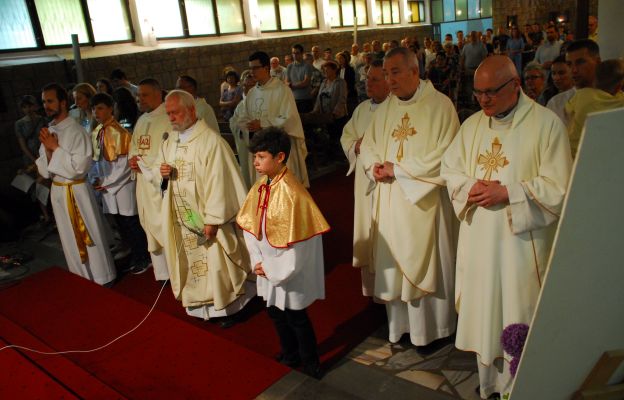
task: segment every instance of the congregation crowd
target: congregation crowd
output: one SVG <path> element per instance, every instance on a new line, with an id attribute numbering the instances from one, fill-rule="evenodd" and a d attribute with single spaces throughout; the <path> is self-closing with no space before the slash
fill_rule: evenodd
<path id="1" fill-rule="evenodd" d="M 25 116 L 16 123 L 16 133 L 26 161 L 23 173 L 37 174 L 37 187 L 50 187 L 49 204 L 38 195 L 43 223 L 56 223 L 70 271 L 103 285 L 111 285 L 121 272 L 140 274 L 152 267 L 157 281 L 170 280 L 173 293 L 191 315 L 202 319 L 222 318 L 226 327 L 255 294 L 265 299 L 282 348 L 277 360 L 318 378 L 321 374 L 315 334 L 305 308 L 325 295 L 321 235 L 331 229 L 305 188 L 311 186 L 307 170 L 337 159 L 347 160 L 348 174 L 355 173 L 354 202 L 353 266 L 361 269 L 362 293 L 386 305 L 390 342 L 398 342 L 405 333 L 416 347 L 456 334 L 456 348 L 477 353 L 481 398 L 508 394 L 512 383 L 508 358 L 499 344 L 502 330 L 511 323 L 531 323 L 571 171 L 588 113 L 624 106 L 624 61 L 600 59 L 596 17 L 589 17 L 589 38 L 575 39 L 572 32 L 554 22 L 498 29 L 445 36 L 444 41 L 408 37 L 383 43 L 377 40 L 334 53 L 331 48 L 293 46 L 283 61 L 260 50 L 250 55 L 248 69 L 239 74 L 233 67 L 225 68 L 216 112 L 198 93 L 199 83 L 189 75 L 178 76 L 175 89 L 167 91 L 152 77 L 133 85 L 120 68 L 93 85 L 81 82 L 67 90 L 55 82 L 44 87 L 41 94 L 45 116 L 38 114 L 39 102 L 33 95 L 22 98 L 20 105 Z M 131 254 L 124 271 L 116 271 L 114 253 Z M 233 135 L 234 147 L 222 138 L 224 131 Z"/>

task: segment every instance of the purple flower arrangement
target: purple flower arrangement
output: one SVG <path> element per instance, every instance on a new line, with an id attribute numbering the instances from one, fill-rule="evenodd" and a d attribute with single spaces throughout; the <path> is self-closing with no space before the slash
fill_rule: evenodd
<path id="1" fill-rule="evenodd" d="M 510 372 L 513 377 L 515 377 L 520 359 L 529 330 L 529 325 L 521 323 L 517 323 L 506 326 L 501 335 L 501 343 L 504 351 L 513 357 L 510 363 Z"/>

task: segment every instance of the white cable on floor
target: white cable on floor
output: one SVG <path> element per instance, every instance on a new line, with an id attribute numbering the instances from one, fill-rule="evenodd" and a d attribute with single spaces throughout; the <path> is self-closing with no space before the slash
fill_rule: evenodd
<path id="1" fill-rule="evenodd" d="M 47 352 L 36 350 L 22 346 L 16 345 L 10 345 L 0 348 L 0 351 L 7 349 L 13 348 L 32 352 L 45 355 L 55 355 L 77 353 L 86 353 L 95 352 L 105 348 L 124 337 L 131 333 L 137 329 L 145 322 L 150 315 L 154 309 L 165 287 L 168 280 L 165 280 L 152 306 L 146 316 L 133 328 L 127 332 L 107 343 L 103 345 L 93 349 L 87 350 L 71 350 L 55 352 Z"/>

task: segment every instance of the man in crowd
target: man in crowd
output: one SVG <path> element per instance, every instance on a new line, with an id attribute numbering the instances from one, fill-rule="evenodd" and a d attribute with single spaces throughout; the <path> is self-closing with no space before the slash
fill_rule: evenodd
<path id="1" fill-rule="evenodd" d="M 321 52 L 320 47 L 316 45 L 315 45 L 311 47 L 311 52 L 313 56 L 313 65 L 318 71 L 322 71 L 322 66 L 327 61 L 323 59 Z"/>
<path id="2" fill-rule="evenodd" d="M 540 97 L 545 89 L 545 83 L 546 81 L 545 72 L 540 65 L 534 62 L 532 62 L 525 66 L 524 73 L 525 91 L 528 96 L 532 99 L 543 105 Z"/>
<path id="3" fill-rule="evenodd" d="M 255 294 L 255 283 L 244 284 L 250 271 L 249 258 L 243 241 L 242 232 L 237 229 L 234 219 L 246 196 L 246 189 L 234 156 L 228 144 L 202 120 L 197 119 L 194 100 L 186 91 L 174 90 L 167 95 L 165 102 L 166 111 L 173 129 L 170 138 L 163 142 L 158 161 L 162 178 L 166 189 L 163 202 L 164 222 L 163 242 L 170 272 L 172 290 L 177 299 L 181 300 L 189 315 L 205 319 L 230 316 L 239 311 Z M 230 326 L 233 319 L 226 319 L 223 325 Z"/>
<path id="4" fill-rule="evenodd" d="M 512 380 L 509 370 L 509 356 L 503 352 L 500 339 L 503 328 L 514 323 L 530 324 L 537 301 L 571 170 L 571 159 L 565 127 L 553 113 L 539 106 L 523 94 L 519 77 L 512 61 L 505 56 L 493 56 L 485 60 L 475 73 L 474 94 L 482 108 L 463 123 L 453 142 L 444 155 L 441 174 L 446 182 L 460 226 L 456 272 L 457 276 L 455 302 L 459 315 L 456 342 L 456 348 L 477 353 L 481 398 L 485 399 L 497 392 L 503 398 L 510 391 Z"/>
<path id="5" fill-rule="evenodd" d="M 314 99 L 311 95 L 310 90 L 310 82 L 313 72 L 313 67 L 303 61 L 303 47 L 299 44 L 295 44 L 292 48 L 293 63 L 286 68 L 286 78 L 285 83 L 291 88 L 299 113 L 303 113 L 310 112 L 314 104 Z"/>
<path id="6" fill-rule="evenodd" d="M 287 163 L 288 167 L 304 186 L 309 187 L 309 182 L 305 159 L 307 152 L 302 124 L 292 92 L 282 81 L 270 77 L 269 56 L 264 52 L 259 51 L 252 54 L 249 58 L 249 66 L 252 73 L 257 82 L 256 86 L 250 90 L 246 97 L 242 100 L 230 121 L 230 125 L 233 132 L 240 129 L 243 136 L 243 142 L 248 144 L 254 133 L 266 127 L 273 126 L 283 128 L 288 134 L 291 141 L 291 151 Z M 247 157 L 250 165 L 252 163 L 251 154 L 247 151 L 247 155 L 239 154 L 239 157 Z M 252 185 L 256 180 L 255 176 L 251 180 Z"/>
<path id="7" fill-rule="evenodd" d="M 597 43 L 598 43 L 598 21 L 597 17 L 593 16 L 589 16 L 588 21 L 588 39 L 589 39 Z"/>
<path id="8" fill-rule="evenodd" d="M 576 90 L 593 87 L 595 81 L 597 65 L 601 62 L 599 47 L 597 43 L 589 39 L 581 39 L 571 43 L 566 50 L 566 61 L 570 67 L 574 84 L 574 92 L 567 93 L 571 99 Z M 565 112 L 571 150 L 575 156 L 580 138 L 580 130 L 577 135 L 572 131 L 569 130 L 571 122 L 569 115 Z"/>
<path id="9" fill-rule="evenodd" d="M 286 68 L 281 66 L 279 57 L 272 57 L 270 60 L 271 72 L 270 70 L 271 77 L 275 77 L 283 81 L 287 80 L 286 79 Z"/>
<path id="10" fill-rule="evenodd" d="M 554 26 L 549 26 L 546 31 L 546 41 L 537 48 L 534 59 L 534 62 L 538 63 L 546 72 L 546 78 L 548 78 L 553 60 L 560 55 L 562 42 L 559 40 L 559 36 L 557 30 Z"/>
<path id="11" fill-rule="evenodd" d="M 219 134 L 220 130 L 215 113 L 212 107 L 208 104 L 204 98 L 198 96 L 197 92 L 198 90 L 198 83 L 193 77 L 186 75 L 180 75 L 176 82 L 176 89 L 184 90 L 192 95 L 195 100 L 196 113 L 198 118 L 204 120 L 208 126 Z"/>
<path id="12" fill-rule="evenodd" d="M 92 164 L 92 148 L 91 143 L 83 128 L 72 118 L 68 114 L 68 94 L 59 84 L 52 83 L 45 86 L 42 91 L 42 99 L 46 115 L 51 119 L 50 126 L 41 128 L 39 138 L 42 145 L 39 150 L 39 156 L 35 162 L 40 175 L 47 179 L 52 179 L 51 197 L 52 207 L 68 268 L 73 273 L 102 285 L 112 283 L 116 277 L 115 266 L 103 228 L 103 221 L 93 194 L 85 178 Z"/>
<path id="13" fill-rule="evenodd" d="M 362 165 L 373 187 L 372 225 L 370 243 L 371 257 L 370 262 L 375 271 L 374 296 L 386 304 L 389 326 L 389 341 L 397 343 L 404 333 L 409 333 L 411 342 L 417 346 L 424 346 L 437 339 L 451 335 L 455 331 L 456 317 L 453 301 L 454 271 L 454 246 L 452 242 L 452 213 L 443 180 L 439 176 L 440 161 L 445 149 L 451 142 L 459 126 L 457 115 L 450 99 L 436 90 L 431 83 L 419 79 L 418 57 L 410 49 L 398 48 L 388 52 L 384 59 L 383 67 L 392 95 L 376 109 L 360 147 Z"/>
<path id="14" fill-rule="evenodd" d="M 571 68 L 567 63 L 564 55 L 561 55 L 554 60 L 551 69 L 551 76 L 553 84 L 557 91 L 558 92 L 547 101 L 546 106 L 558 115 L 567 127 L 568 124 L 564 108 L 565 104 L 573 95 L 576 91 L 572 77 Z"/>
<path id="15" fill-rule="evenodd" d="M 136 178 L 136 195 L 140 221 L 146 234 L 148 246 L 156 280 L 165 280 L 169 277 L 166 259 L 163 250 L 163 239 L 161 211 L 162 207 L 162 193 L 159 185 L 158 166 L 157 162 L 161 142 L 167 139 L 171 128 L 162 98 L 162 90 L 159 82 L 151 77 L 140 81 L 138 90 L 139 108 L 143 113 L 137 122 L 133 132 L 129 156 L 129 162 Z M 133 273 L 137 274 L 145 271 L 150 265 L 133 268 Z"/>
<path id="16" fill-rule="evenodd" d="M 126 75 L 124 71 L 118 68 L 112 71 L 110 76 L 110 80 L 114 88 L 124 87 L 127 89 L 136 97 L 138 96 L 138 86 L 133 84 L 128 80 Z"/>
<path id="17" fill-rule="evenodd" d="M 353 266 L 361 269 L 363 295 L 368 296 L 374 296 L 374 270 L 370 260 L 370 236 L 372 201 L 372 195 L 367 190 L 370 182 L 364 171 L 360 157 L 360 149 L 364 134 L 372 119 L 374 111 L 385 101 L 390 93 L 390 89 L 384 76 L 382 60 L 376 60 L 371 63 L 366 76 L 366 93 L 369 99 L 364 101 L 354 110 L 352 118 L 345 125 L 340 142 L 349 162 L 348 176 L 355 171 L 354 194 L 354 223 L 353 246 Z"/>

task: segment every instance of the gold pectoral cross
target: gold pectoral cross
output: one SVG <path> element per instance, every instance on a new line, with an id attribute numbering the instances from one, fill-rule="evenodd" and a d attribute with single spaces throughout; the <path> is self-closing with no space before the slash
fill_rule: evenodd
<path id="1" fill-rule="evenodd" d="M 503 168 L 510 163 L 503 154 L 501 150 L 502 149 L 502 145 L 499 141 L 498 137 L 495 137 L 491 145 L 492 150 L 491 152 L 487 150 L 485 155 L 479 154 L 477 162 L 481 167 L 482 170 L 485 170 L 485 174 L 483 180 L 490 180 L 492 172 L 498 172 L 498 167 Z"/>
<path id="2" fill-rule="evenodd" d="M 409 116 L 406 112 L 401 120 L 401 124 L 393 131 L 392 135 L 396 141 L 399 141 L 399 146 L 396 157 L 399 162 L 403 159 L 403 147 L 404 141 L 408 140 L 408 136 L 412 136 L 417 133 L 415 129 L 409 126 Z"/>

